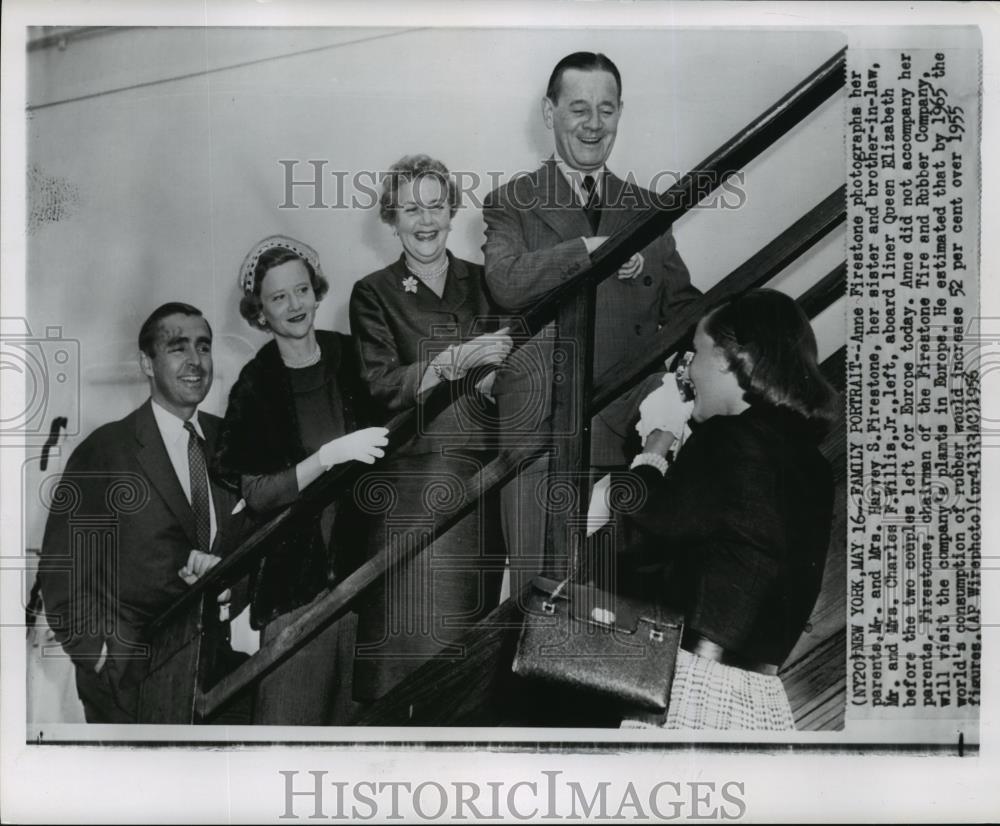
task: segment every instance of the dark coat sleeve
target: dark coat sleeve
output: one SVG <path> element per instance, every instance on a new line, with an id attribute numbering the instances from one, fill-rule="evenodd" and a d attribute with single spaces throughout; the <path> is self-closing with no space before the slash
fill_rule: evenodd
<path id="1" fill-rule="evenodd" d="M 375 288 L 364 279 L 354 285 L 349 306 L 350 321 L 361 377 L 368 388 L 374 403 L 383 410 L 393 414 L 411 408 L 416 404 L 420 385 L 430 360 L 418 360 L 407 364 L 401 356 L 393 333 L 388 322 L 388 311 Z"/>
<path id="2" fill-rule="evenodd" d="M 294 402 L 273 342 L 269 343 L 243 370 L 232 388 L 212 467 L 218 479 L 243 492 L 248 501 L 244 536 L 272 516 L 275 509 L 292 502 L 298 494 L 293 467 L 307 455 L 299 437 Z M 266 558 L 250 579 L 251 627 L 259 628 L 278 615 L 310 601 L 322 589 L 351 571 L 357 562 L 344 548 L 330 547 L 323 541 L 319 513 L 288 528 L 269 549 Z M 350 338 L 325 331 L 316 331 L 325 358 L 338 359 L 337 386 L 344 408 L 344 425 L 348 432 L 362 426 L 367 417 L 364 390 L 359 380 Z M 335 529 L 341 524 L 343 511 L 351 511 L 349 493 L 338 510 Z M 254 497 L 253 484 L 264 482 L 260 498 Z"/>
<path id="3" fill-rule="evenodd" d="M 640 507 L 622 516 L 627 530 L 634 534 L 636 528 L 646 535 L 654 535 L 660 542 L 637 545 L 648 553 L 694 549 L 707 553 L 720 543 L 737 543 L 756 547 L 768 553 L 785 545 L 785 524 L 779 509 L 780 497 L 774 461 L 763 444 L 731 417 L 719 417 L 704 424 L 690 438 L 665 476 L 645 466 L 629 472 L 621 482 L 642 487 L 646 494 Z M 641 562 L 648 564 L 656 561 L 648 558 Z"/>
<path id="4" fill-rule="evenodd" d="M 284 417 L 277 414 L 278 400 L 284 397 L 286 390 L 279 376 L 268 378 L 258 357 L 246 364 L 230 391 L 229 399 L 212 463 L 212 473 L 217 482 L 246 499 L 251 509 L 261 513 L 288 504 L 299 494 L 293 466 L 297 463 L 288 453 L 289 436 L 282 428 L 296 428 L 289 411 Z"/>
<path id="5" fill-rule="evenodd" d="M 688 268 L 680 256 L 673 233 L 669 230 L 657 239 L 656 243 L 660 249 L 660 257 L 663 262 L 665 276 L 662 282 L 660 297 L 660 325 L 664 326 L 669 324 L 679 310 L 697 300 L 702 295 L 701 291 L 692 285 Z"/>
<path id="6" fill-rule="evenodd" d="M 216 481 L 237 494 L 241 493 L 241 479 L 243 475 L 260 472 L 253 464 L 249 434 L 260 424 L 257 401 L 254 397 L 253 362 L 249 362 L 241 371 L 230 391 L 227 407 L 211 464 L 211 471 Z"/>
<path id="7" fill-rule="evenodd" d="M 548 232 L 528 208 L 534 195 L 525 178 L 493 192 L 487 199 L 483 210 L 486 238 L 484 248 L 486 279 L 492 297 L 501 308 L 508 311 L 519 311 L 532 305 L 561 284 L 590 265 L 591 260 L 582 237 L 565 240 L 553 239 L 556 243 L 541 244 L 540 237 Z M 539 235 L 534 244 L 528 236 Z"/>

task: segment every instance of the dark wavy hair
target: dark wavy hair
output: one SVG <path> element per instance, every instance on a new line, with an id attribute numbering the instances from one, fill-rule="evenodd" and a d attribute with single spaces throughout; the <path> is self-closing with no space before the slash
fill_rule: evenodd
<path id="1" fill-rule="evenodd" d="M 703 319 L 703 330 L 723 354 L 749 404 L 762 404 L 791 410 L 825 430 L 835 421 L 838 394 L 818 369 L 816 338 L 808 318 L 794 299 L 773 289 L 759 289 L 749 291 L 713 309 Z"/>
<path id="2" fill-rule="evenodd" d="M 312 287 L 317 301 L 321 300 L 328 291 L 329 285 L 325 277 L 316 271 L 310 262 L 296 252 L 276 245 L 261 254 L 254 269 L 254 285 L 252 293 L 244 293 L 241 298 L 239 308 L 241 316 L 254 328 L 265 331 L 270 329 L 266 321 L 262 323 L 259 319 L 262 311 L 262 303 L 260 295 L 263 280 L 270 269 L 293 260 L 301 261 L 308 271 Z"/>
<path id="3" fill-rule="evenodd" d="M 397 219 L 396 213 L 398 209 L 398 190 L 402 183 L 409 181 L 415 181 L 425 176 L 437 179 L 446 190 L 451 217 L 455 217 L 460 201 L 460 193 L 451 176 L 448 169 L 442 162 L 424 154 L 416 154 L 403 157 L 391 166 L 384 177 L 379 205 L 380 209 L 380 220 L 391 226 L 395 226 Z"/>
<path id="4" fill-rule="evenodd" d="M 568 70 L 573 69 L 584 71 L 605 71 L 611 74 L 615 79 L 620 102 L 622 94 L 622 82 L 620 72 L 612 60 L 602 53 L 597 53 L 581 51 L 570 54 L 560 60 L 553 69 L 547 87 L 546 96 L 553 104 L 557 104 L 561 88 L 561 81 L 563 73 Z"/>
<path id="5" fill-rule="evenodd" d="M 163 318 L 176 314 L 204 317 L 202 311 L 192 305 L 181 302 L 168 302 L 156 308 L 144 322 L 140 329 L 138 336 L 138 347 L 146 355 L 151 358 L 155 357 L 154 345 L 160 322 Z M 208 329 L 211 335 L 211 324 Z"/>

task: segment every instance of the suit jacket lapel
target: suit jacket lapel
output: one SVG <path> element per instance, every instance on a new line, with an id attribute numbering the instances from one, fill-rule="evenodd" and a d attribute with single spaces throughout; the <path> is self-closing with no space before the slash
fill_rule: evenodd
<path id="1" fill-rule="evenodd" d="M 626 187 L 626 183 L 608 170 L 603 178 L 602 207 L 598 233 L 602 235 L 612 235 L 623 228 L 643 207 L 642 203 L 637 197 L 632 197 Z"/>
<path id="2" fill-rule="evenodd" d="M 445 313 L 451 317 L 466 300 L 468 293 L 466 281 L 467 269 L 453 256 L 449 254 L 449 267 L 445 282 L 444 292 L 440 298 L 428 287 L 408 270 L 403 257 L 393 265 L 394 275 L 400 290 L 406 292 L 402 285 L 405 279 L 412 277 L 417 281 L 417 293 L 406 293 L 407 299 L 412 302 L 415 310 L 426 313 Z"/>
<path id="3" fill-rule="evenodd" d="M 537 181 L 534 194 L 536 201 L 532 209 L 533 213 L 559 235 L 561 240 L 565 240 L 592 235 L 591 228 L 573 189 L 558 168 L 554 159 L 548 159 L 537 172 Z"/>
<path id="4" fill-rule="evenodd" d="M 446 279 L 444 291 L 441 300 L 441 309 L 451 313 L 457 313 L 468 298 L 468 270 L 462 262 L 449 254 L 449 267 Z"/>
<path id="5" fill-rule="evenodd" d="M 396 288 L 402 293 L 405 301 L 421 312 L 431 312 L 440 311 L 440 301 L 433 291 L 424 285 L 422 281 L 410 272 L 405 263 L 405 256 L 401 255 L 399 259 L 390 267 Z M 407 289 L 404 282 L 415 284 L 415 292 L 411 289 Z"/>
<path id="6" fill-rule="evenodd" d="M 151 484 L 158 492 L 185 532 L 191 542 L 191 548 L 198 547 L 194 515 L 171 463 L 152 412 L 151 401 L 147 400 L 145 404 L 138 409 L 136 416 L 136 437 L 138 444 L 136 458 Z"/>

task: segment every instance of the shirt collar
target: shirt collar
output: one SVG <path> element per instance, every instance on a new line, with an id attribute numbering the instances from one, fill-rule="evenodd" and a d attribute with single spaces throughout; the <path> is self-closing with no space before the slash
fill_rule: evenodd
<path id="1" fill-rule="evenodd" d="M 184 426 L 186 422 L 166 409 L 156 401 L 151 398 L 151 405 L 154 417 L 164 441 L 175 441 L 181 437 L 188 438 L 188 434 Z M 198 436 L 204 441 L 205 437 L 196 410 L 190 419 Z"/>
<path id="2" fill-rule="evenodd" d="M 570 167 L 556 152 L 554 159 L 558 169 L 573 189 L 581 205 L 587 204 L 587 197 L 583 188 L 583 180 L 586 175 L 592 175 L 595 180 L 595 186 L 598 198 L 602 195 L 603 178 L 606 172 L 606 165 L 595 172 L 584 172 Z"/>

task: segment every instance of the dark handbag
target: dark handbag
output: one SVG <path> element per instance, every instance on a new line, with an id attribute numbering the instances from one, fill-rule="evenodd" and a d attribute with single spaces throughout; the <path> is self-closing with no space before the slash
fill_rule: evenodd
<path id="1" fill-rule="evenodd" d="M 604 591 L 592 586 L 537 577 L 532 582 L 523 625 L 512 669 L 519 676 L 568 686 L 590 692 L 625 705 L 661 713 L 667 711 L 684 616 L 656 604 Z"/>

